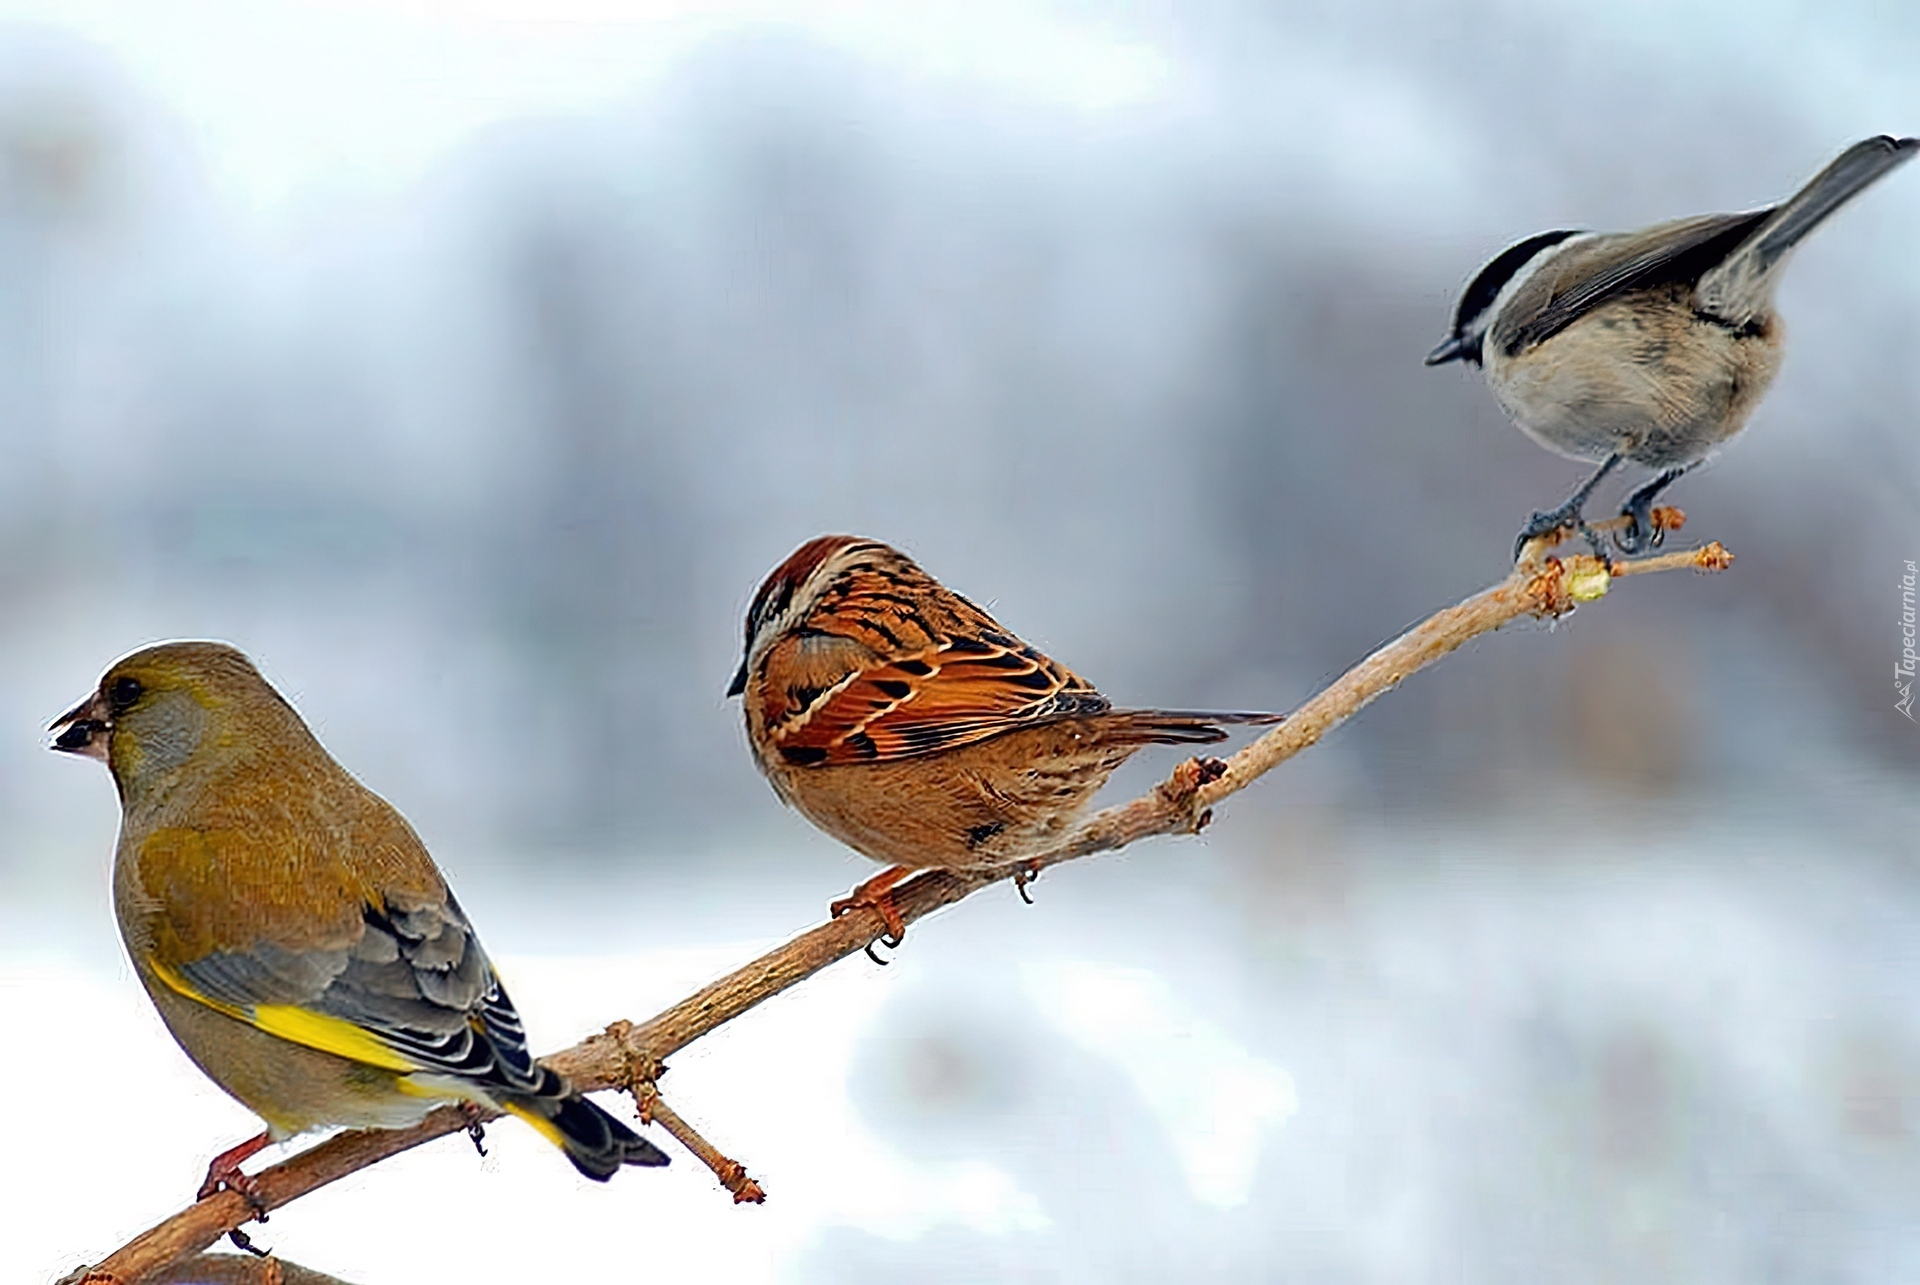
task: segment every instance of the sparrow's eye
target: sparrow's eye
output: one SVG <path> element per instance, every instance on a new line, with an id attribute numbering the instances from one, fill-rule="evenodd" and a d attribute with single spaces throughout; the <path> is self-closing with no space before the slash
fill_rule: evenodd
<path id="1" fill-rule="evenodd" d="M 108 702 L 111 712 L 116 715 L 123 714 L 135 705 L 142 695 L 144 690 L 141 684 L 133 678 L 124 676 L 115 680 L 110 686 L 108 693 Z"/>

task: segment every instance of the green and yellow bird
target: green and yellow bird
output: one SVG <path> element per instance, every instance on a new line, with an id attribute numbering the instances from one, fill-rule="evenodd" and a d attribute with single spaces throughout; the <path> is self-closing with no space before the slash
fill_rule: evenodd
<path id="1" fill-rule="evenodd" d="M 123 808 L 112 886 L 120 929 L 138 975 L 176 1041 L 210 1078 L 266 1122 L 265 1132 L 214 1159 L 203 1196 L 225 1184 L 254 1198 L 239 1163 L 270 1142 L 323 1127 L 401 1127 L 443 1103 L 469 1103 L 518 1116 L 560 1147 L 583 1175 L 603 1182 L 623 1165 L 664 1165 L 667 1156 L 531 1058 L 519 1017 L 471 926 L 420 839 L 399 812 L 344 771 L 242 652 L 215 642 L 173 642 L 138 651 L 110 667 L 94 695 L 55 722 L 55 749 L 100 759 L 109 765 Z"/>

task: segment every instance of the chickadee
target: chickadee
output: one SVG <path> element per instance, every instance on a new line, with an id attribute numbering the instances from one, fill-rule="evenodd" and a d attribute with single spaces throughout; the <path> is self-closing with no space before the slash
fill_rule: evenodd
<path id="1" fill-rule="evenodd" d="M 1615 538 L 1623 552 L 1633 554 L 1660 542 L 1649 517 L 1652 501 L 1663 489 L 1742 428 L 1779 368 L 1783 337 L 1772 303 L 1777 276 L 1793 247 L 1846 201 L 1913 155 L 1920 140 L 1881 135 L 1853 145 L 1783 204 L 1746 213 L 1696 216 L 1625 233 L 1547 232 L 1515 244 L 1483 267 L 1461 295 L 1450 336 L 1425 358 L 1429 367 L 1460 359 L 1482 365 L 1495 396 L 1524 433 L 1564 457 L 1601 462 L 1598 470 L 1557 510 L 1535 513 L 1516 543 L 1516 557 L 1527 541 L 1570 526 L 1580 529 L 1600 553 L 1599 539 L 1582 519 L 1582 508 L 1597 484 L 1625 459 L 1659 471 L 1621 509 L 1630 522 Z"/>

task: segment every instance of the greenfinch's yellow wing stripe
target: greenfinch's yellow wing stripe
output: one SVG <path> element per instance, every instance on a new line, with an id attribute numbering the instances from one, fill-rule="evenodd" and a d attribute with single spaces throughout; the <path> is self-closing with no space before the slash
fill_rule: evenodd
<path id="1" fill-rule="evenodd" d="M 255 1008 L 251 1022 L 259 1029 L 283 1039 L 367 1065 L 404 1073 L 421 1069 L 417 1064 L 399 1054 L 372 1033 L 349 1021 L 292 1005 L 266 1005 Z"/>
<path id="2" fill-rule="evenodd" d="M 406 1058 L 373 1033 L 349 1021 L 295 1005 L 260 1005 L 249 1010 L 209 997 L 189 984 L 178 972 L 150 958 L 149 965 L 164 984 L 179 995 L 284 1040 L 359 1063 L 401 1073 L 409 1073 L 422 1069 L 420 1065 Z"/>
<path id="3" fill-rule="evenodd" d="M 567 1149 L 567 1140 L 562 1130 L 549 1119 L 534 1110 L 512 1100 L 508 1099 L 500 1102 L 500 1107 L 510 1114 L 524 1121 L 555 1145 L 563 1150 Z"/>

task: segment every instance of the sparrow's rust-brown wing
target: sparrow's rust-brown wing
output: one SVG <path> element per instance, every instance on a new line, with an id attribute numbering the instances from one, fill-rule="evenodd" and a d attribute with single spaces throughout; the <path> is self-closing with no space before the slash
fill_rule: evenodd
<path id="1" fill-rule="evenodd" d="M 770 747 L 792 765 L 807 766 L 892 760 L 945 750 L 1060 718 L 1105 712 L 1110 704 L 1091 684 L 1002 629 L 985 611 L 938 583 L 897 552 L 876 545 L 876 557 L 860 561 L 834 582 L 797 629 L 770 649 L 761 672 L 764 726 Z"/>

